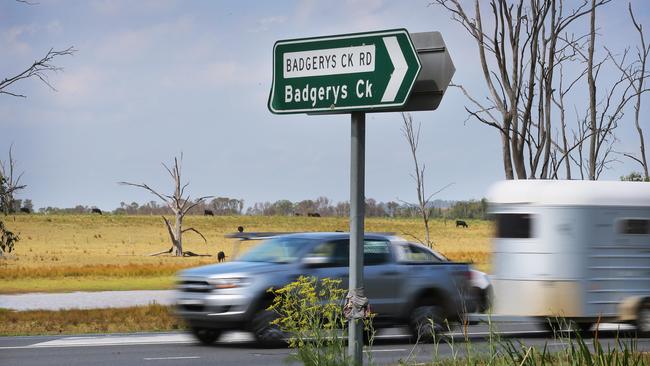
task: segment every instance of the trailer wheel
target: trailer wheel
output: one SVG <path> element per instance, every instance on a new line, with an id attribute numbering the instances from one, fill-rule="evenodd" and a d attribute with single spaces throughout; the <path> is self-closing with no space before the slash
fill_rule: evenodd
<path id="1" fill-rule="evenodd" d="M 650 299 L 645 299 L 639 306 L 637 315 L 636 324 L 637 331 L 639 336 L 644 337 L 650 337 Z"/>
<path id="2" fill-rule="evenodd" d="M 592 331 L 590 330 L 594 324 L 593 322 L 578 322 L 574 320 L 570 320 L 559 318 L 546 318 L 542 325 L 543 325 L 544 329 L 554 334 L 574 331 L 575 332 L 579 332 L 584 335 Z"/>

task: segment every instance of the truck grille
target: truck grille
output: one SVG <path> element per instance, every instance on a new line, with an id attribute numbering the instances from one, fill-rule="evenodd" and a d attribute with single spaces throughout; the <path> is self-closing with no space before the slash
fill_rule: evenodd
<path id="1" fill-rule="evenodd" d="M 212 286 L 206 281 L 196 281 L 189 280 L 185 281 L 181 281 L 178 285 L 178 290 L 185 292 L 196 292 L 203 293 L 212 291 Z"/>
<path id="2" fill-rule="evenodd" d="M 231 305 L 212 306 L 208 306 L 200 304 L 183 304 L 179 305 L 179 309 L 183 311 L 192 312 L 200 312 L 221 313 L 226 313 L 231 309 Z"/>
<path id="3" fill-rule="evenodd" d="M 181 305 L 180 308 L 185 311 L 194 312 L 202 312 L 204 309 L 204 305 L 191 305 L 187 304 L 189 305 Z"/>

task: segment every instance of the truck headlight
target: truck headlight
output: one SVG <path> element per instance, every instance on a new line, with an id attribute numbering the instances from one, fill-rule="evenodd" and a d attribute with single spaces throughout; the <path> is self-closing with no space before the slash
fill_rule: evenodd
<path id="1" fill-rule="evenodd" d="M 247 286 L 249 283 L 248 279 L 244 278 L 216 278 L 209 281 L 213 288 L 218 289 L 226 289 L 242 287 Z"/>

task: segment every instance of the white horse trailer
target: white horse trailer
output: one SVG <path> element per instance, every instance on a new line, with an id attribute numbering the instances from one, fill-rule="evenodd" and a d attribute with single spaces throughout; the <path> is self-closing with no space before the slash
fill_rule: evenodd
<path id="1" fill-rule="evenodd" d="M 571 181 L 520 180 L 499 182 L 489 191 L 490 211 L 496 221 L 496 231 L 493 243 L 492 267 L 494 296 L 493 311 L 494 315 L 536 317 L 543 319 L 563 319 L 584 329 L 598 322 L 623 322 L 635 324 L 640 332 L 646 335 L 650 332 L 650 183 L 607 181 Z"/>

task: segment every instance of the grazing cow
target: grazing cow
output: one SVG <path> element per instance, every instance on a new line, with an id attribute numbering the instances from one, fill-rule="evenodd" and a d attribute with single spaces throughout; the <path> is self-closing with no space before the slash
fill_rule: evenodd
<path id="1" fill-rule="evenodd" d="M 308 217 L 321 217 L 319 213 L 308 213 L 308 215 L 307 213 Z"/>
<path id="2" fill-rule="evenodd" d="M 31 213 L 30 209 L 26 207 L 22 207 L 21 209 L 20 207 L 20 212 L 24 213 L 29 214 Z"/>
<path id="3" fill-rule="evenodd" d="M 294 216 L 301 216 L 301 214 L 299 213 L 294 213 Z"/>
<path id="4" fill-rule="evenodd" d="M 456 220 L 456 227 L 461 227 L 468 228 L 468 224 L 465 221 L 461 220 Z"/>
<path id="5" fill-rule="evenodd" d="M 218 262 L 220 263 L 224 261 L 226 257 L 224 252 L 223 251 L 219 251 L 217 255 Z"/>
<path id="6" fill-rule="evenodd" d="M 92 208 L 91 211 L 92 214 L 98 213 L 96 214 L 102 215 L 102 211 L 100 209 L 96 208 Z"/>
<path id="7" fill-rule="evenodd" d="M 204 211 L 204 216 L 214 216 L 214 214 L 212 210 L 206 209 Z"/>
<path id="8" fill-rule="evenodd" d="M 244 231 L 244 227 L 242 226 L 238 226 L 237 230 L 240 234 L 241 233 Z"/>

